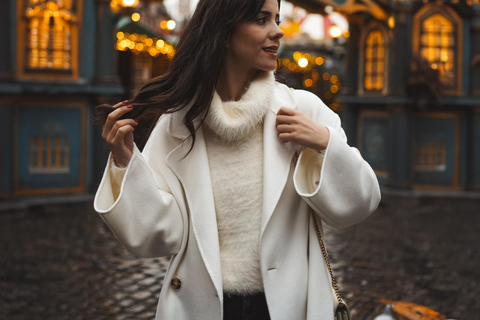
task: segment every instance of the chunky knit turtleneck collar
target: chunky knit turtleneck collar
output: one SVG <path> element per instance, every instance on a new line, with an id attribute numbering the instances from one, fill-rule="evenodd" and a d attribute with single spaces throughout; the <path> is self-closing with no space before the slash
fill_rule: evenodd
<path id="1" fill-rule="evenodd" d="M 275 82 L 274 77 L 272 72 L 261 72 L 251 83 L 248 89 L 242 96 L 240 100 L 223 102 L 217 92 L 215 91 L 214 95 L 205 123 L 210 129 L 223 139 L 230 142 L 241 140 L 253 130 L 258 123 L 262 121 L 265 114 L 269 107 Z"/>

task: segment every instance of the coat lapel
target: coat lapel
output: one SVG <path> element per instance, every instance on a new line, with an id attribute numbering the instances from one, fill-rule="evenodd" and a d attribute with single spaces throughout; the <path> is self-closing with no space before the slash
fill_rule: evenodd
<path id="1" fill-rule="evenodd" d="M 213 282 L 219 297 L 222 297 L 222 284 L 218 232 L 210 172 L 206 147 L 202 129 L 198 129 L 196 135 L 195 146 L 187 157 L 184 158 L 190 148 L 191 138 L 187 139 L 176 148 L 168 155 L 166 160 L 168 165 L 179 179 L 183 186 L 188 203 L 188 207 L 190 211 L 191 226 L 203 260 Z M 184 140 L 189 134 L 182 123 L 184 113 L 183 110 L 173 114 L 170 121 L 169 132 L 171 135 Z"/>
<path id="2" fill-rule="evenodd" d="M 296 104 L 292 94 L 285 86 L 276 84 L 275 90 L 271 104 L 264 121 L 264 165 L 263 172 L 264 176 L 263 193 L 263 207 L 261 233 L 262 235 L 273 213 L 282 193 L 288 178 L 291 162 L 294 155 L 298 150 L 298 145 L 289 142 L 285 144 L 279 140 L 275 124 L 276 122 L 276 115 L 279 109 L 283 106 L 295 109 Z"/>

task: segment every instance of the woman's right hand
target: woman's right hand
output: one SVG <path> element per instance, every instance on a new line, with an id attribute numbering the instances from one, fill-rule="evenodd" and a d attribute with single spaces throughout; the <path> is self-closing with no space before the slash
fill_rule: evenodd
<path id="1" fill-rule="evenodd" d="M 112 154 L 113 159 L 116 165 L 120 167 L 127 167 L 133 154 L 134 146 L 134 138 L 133 134 L 134 128 L 138 123 L 138 121 L 133 119 L 123 119 L 119 120 L 120 117 L 132 110 L 132 106 L 124 104 L 128 101 L 123 101 L 113 106 L 114 110 L 107 117 L 107 119 L 103 127 L 102 137 L 106 142 Z"/>

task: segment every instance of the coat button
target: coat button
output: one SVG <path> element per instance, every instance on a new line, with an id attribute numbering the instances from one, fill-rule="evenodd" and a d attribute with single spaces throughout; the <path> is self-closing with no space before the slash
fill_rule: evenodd
<path id="1" fill-rule="evenodd" d="M 173 278 L 171 281 L 171 287 L 174 289 L 180 289 L 181 287 L 181 283 L 180 279 L 177 278 Z"/>

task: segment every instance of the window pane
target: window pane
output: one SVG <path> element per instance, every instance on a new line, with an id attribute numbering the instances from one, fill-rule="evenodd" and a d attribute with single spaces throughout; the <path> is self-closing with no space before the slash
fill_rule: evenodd
<path id="1" fill-rule="evenodd" d="M 27 21 L 26 44 L 27 57 L 26 64 L 27 69 L 47 69 L 44 71 L 53 70 L 61 70 L 70 71 L 71 65 L 71 50 L 72 46 L 71 42 L 72 22 L 77 20 L 72 0 L 55 1 L 39 0 L 26 0 L 25 11 L 24 10 Z"/>
<path id="2" fill-rule="evenodd" d="M 365 59 L 364 63 L 365 67 L 364 82 L 364 86 L 365 90 L 379 90 L 383 89 L 384 85 L 384 80 L 383 73 L 384 75 L 385 57 L 385 40 L 383 34 L 380 30 L 372 30 L 367 36 L 365 42 Z"/>
<path id="3" fill-rule="evenodd" d="M 438 70 L 440 74 L 440 78 L 443 83 L 454 85 L 456 81 L 454 73 L 449 73 L 449 70 L 453 70 L 455 63 L 455 29 L 453 23 L 441 14 L 435 14 L 422 21 L 422 33 L 420 36 L 420 53 L 421 57 L 429 62 L 431 66 Z"/>

